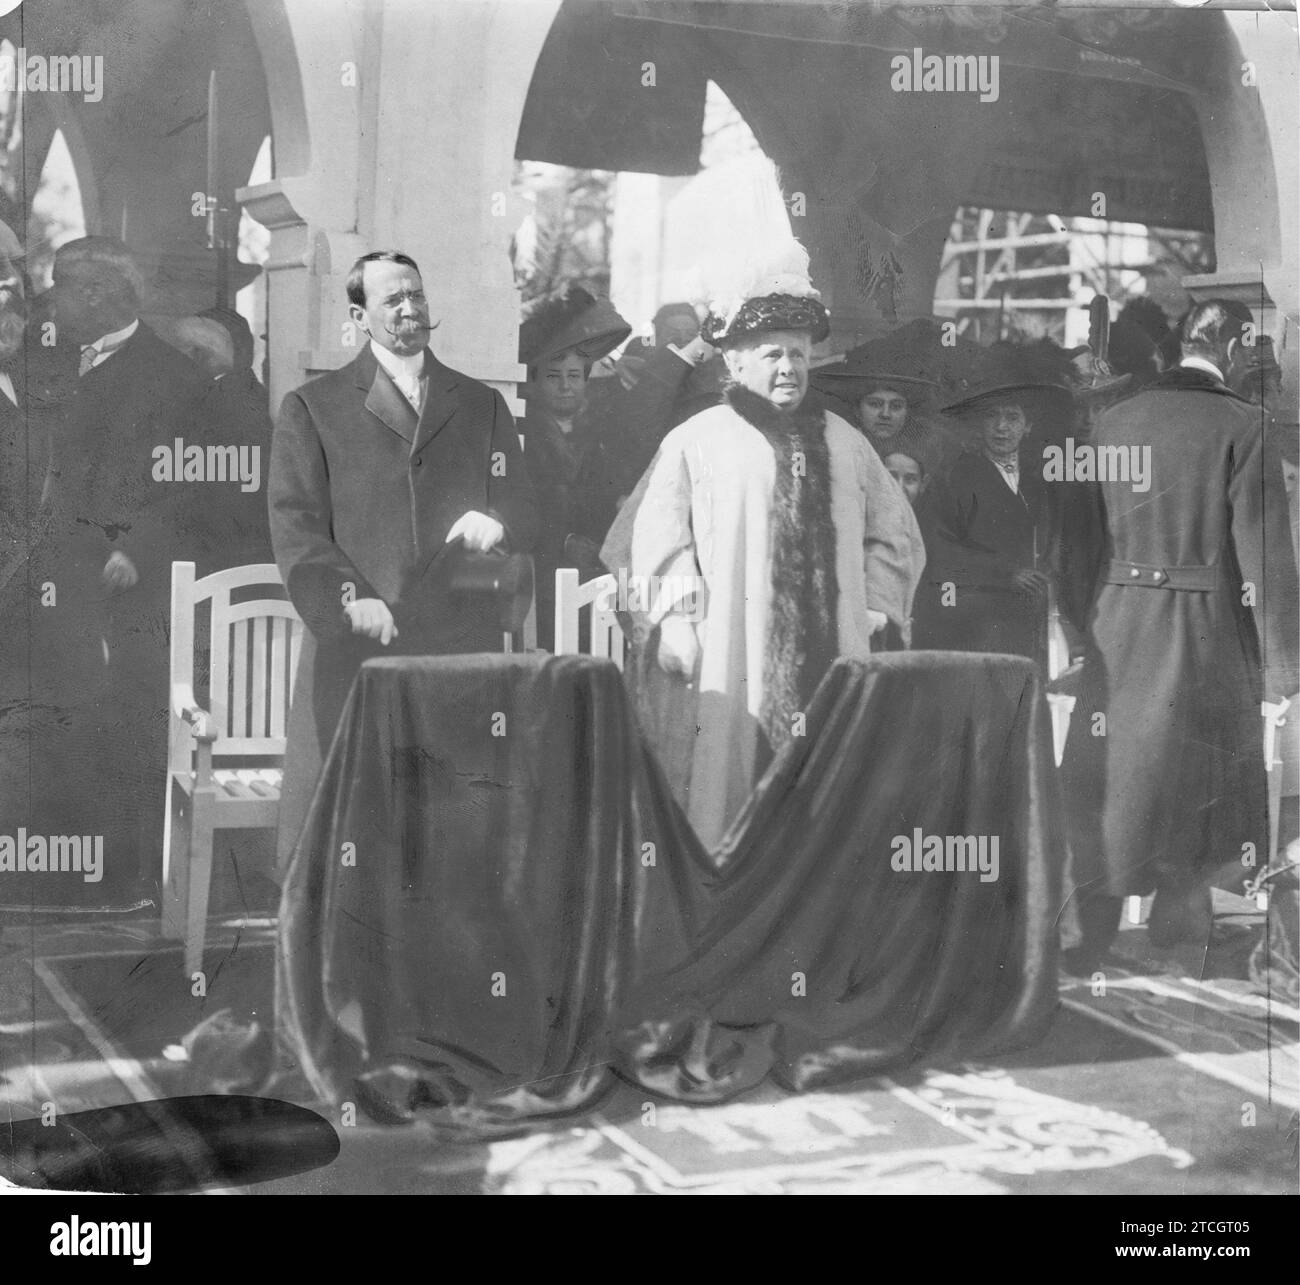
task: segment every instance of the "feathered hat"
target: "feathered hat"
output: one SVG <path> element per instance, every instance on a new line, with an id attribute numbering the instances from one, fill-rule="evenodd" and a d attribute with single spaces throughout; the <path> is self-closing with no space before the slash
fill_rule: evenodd
<path id="1" fill-rule="evenodd" d="M 593 363 L 617 348 L 631 333 L 632 328 L 606 299 L 597 299 L 582 287 L 571 286 L 563 293 L 540 297 L 524 306 L 520 330 L 519 359 L 525 366 L 535 366 L 566 351 L 575 351 L 588 363 Z"/>
<path id="2" fill-rule="evenodd" d="M 700 331 L 707 342 L 724 348 L 750 335 L 773 330 L 809 330 L 813 344 L 825 340 L 831 327 L 828 313 L 809 277 L 809 254 L 793 236 L 784 243 L 726 265 L 714 277 L 709 311 Z"/>

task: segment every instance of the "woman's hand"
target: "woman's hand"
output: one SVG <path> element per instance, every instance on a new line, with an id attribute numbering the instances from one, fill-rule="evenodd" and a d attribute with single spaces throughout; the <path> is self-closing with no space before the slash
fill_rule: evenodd
<path id="1" fill-rule="evenodd" d="M 694 627 L 690 622 L 680 617 L 668 617 L 661 623 L 658 653 L 658 663 L 665 672 L 678 675 L 688 680 L 693 678 L 700 653 L 699 641 Z"/>

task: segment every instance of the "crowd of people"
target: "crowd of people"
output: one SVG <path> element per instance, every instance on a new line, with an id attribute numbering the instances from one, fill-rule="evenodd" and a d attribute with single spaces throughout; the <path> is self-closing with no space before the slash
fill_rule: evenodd
<path id="1" fill-rule="evenodd" d="M 527 309 L 519 335 L 525 415 L 515 424 L 500 393 L 438 361 L 428 345 L 434 326 L 419 265 L 396 250 L 363 255 L 348 278 L 349 315 L 368 341 L 350 364 L 289 393 L 272 428 L 247 325 L 225 309 L 166 325 L 166 342 L 140 318 L 145 286 L 129 249 L 111 238 L 85 237 L 58 249 L 51 295 L 32 300 L 16 238 L 0 229 L 0 588 L 5 676 L 0 698 L 0 832 L 104 833 L 111 881 L 150 893 L 159 868 L 168 701 L 168 604 L 172 560 L 196 560 L 200 571 L 274 558 L 308 632 L 295 692 L 286 769 L 308 793 L 359 663 L 383 650 L 451 652 L 492 646 L 491 629 L 456 625 L 444 551 L 533 555 L 540 645 L 553 646 L 555 572 L 563 566 L 657 588 L 616 605 L 631 646 L 626 674 L 643 726 L 688 817 L 706 846 L 718 846 L 768 762 L 794 734 L 832 660 L 903 648 L 1012 653 L 1048 670 L 1049 628 L 1060 619 L 1077 703 L 1063 766 L 1082 931 L 1074 962 L 1085 968 L 1110 945 L 1123 895 L 1158 890 L 1152 934 L 1173 942 L 1206 929 L 1210 886 L 1248 842 L 1265 851 L 1258 706 L 1296 693 L 1296 555 L 1282 472 L 1295 464 L 1295 435 L 1272 424 L 1281 371 L 1246 308 L 1219 299 L 1193 305 L 1176 329 L 1150 300 L 1131 301 L 1111 326 L 1106 353 L 1045 342 L 977 346 L 941 320 L 918 320 L 821 364 L 813 359 L 831 324 L 794 242 L 727 299 L 664 305 L 644 338 L 607 301 L 576 287 Z M 185 471 L 185 446 L 215 443 L 265 452 L 265 486 Z M 292 852 L 293 825 L 282 822 L 281 856 Z M 31 886 L 0 901 L 40 900 Z"/>
<path id="2" fill-rule="evenodd" d="M 811 354 L 829 328 L 804 263 L 784 261 L 737 299 L 697 315 L 688 305 L 668 305 L 656 318 L 656 345 L 631 344 L 603 379 L 592 368 L 623 339 L 606 302 L 582 296 L 568 307 L 593 320 L 583 345 L 556 339 L 531 374 L 525 444 L 536 406 L 554 406 L 548 380 L 567 362 L 567 413 L 584 427 L 567 490 L 539 490 L 545 582 L 561 564 L 674 587 L 621 614 L 632 645 L 629 675 L 641 720 L 698 835 L 716 848 L 833 658 L 904 647 L 1026 656 L 1076 700 L 1062 769 L 1079 929 L 1066 961 L 1081 972 L 1093 968 L 1114 939 L 1123 897 L 1156 891 L 1149 932 L 1159 946 L 1208 938 L 1213 885 L 1240 889 L 1268 847 L 1260 710 L 1278 712 L 1297 689 L 1295 512 L 1283 479 L 1296 465 L 1296 429 L 1274 423 L 1282 371 L 1245 305 L 1219 299 L 1191 305 L 1176 328 L 1152 300 L 1133 299 L 1110 326 L 1105 352 L 1042 341 L 974 346 L 941 321 L 920 320 L 814 367 Z M 1063 676 L 1049 673 L 1049 643 L 1058 625 L 1070 661 Z M 682 586 L 701 585 L 704 608 Z"/>

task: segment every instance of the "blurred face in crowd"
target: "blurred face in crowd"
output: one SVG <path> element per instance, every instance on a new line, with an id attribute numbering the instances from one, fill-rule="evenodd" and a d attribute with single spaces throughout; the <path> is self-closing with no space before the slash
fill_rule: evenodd
<path id="1" fill-rule="evenodd" d="M 1275 411 L 1282 392 L 1282 376 L 1281 369 L 1276 367 L 1252 368 L 1243 381 L 1242 392 L 1253 404 L 1261 405 L 1270 412 Z"/>
<path id="2" fill-rule="evenodd" d="M 680 348 L 690 343 L 700 332 L 699 322 L 693 311 L 683 309 L 668 314 L 658 319 L 655 324 L 655 345 L 661 348 L 671 344 Z"/>
<path id="3" fill-rule="evenodd" d="M 90 343 L 130 322 L 135 314 L 130 289 L 112 265 L 92 260 L 73 260 L 60 263 L 56 257 L 53 278 L 55 315 L 58 328 L 77 344 Z"/>
<path id="4" fill-rule="evenodd" d="M 568 420 L 574 417 L 583 405 L 588 374 L 586 363 L 577 352 L 569 351 L 551 358 L 542 364 L 538 373 L 538 384 L 543 405 L 555 417 Z"/>
<path id="5" fill-rule="evenodd" d="M 725 360 L 732 379 L 737 384 L 769 401 L 778 409 L 792 411 L 799 406 L 807 392 L 811 337 L 808 331 L 773 331 L 759 334 L 725 352 Z"/>
<path id="6" fill-rule="evenodd" d="M 889 438 L 902 431 L 907 417 L 908 403 L 901 394 L 890 388 L 882 386 L 870 390 L 859 401 L 859 411 L 863 428 L 873 435 Z"/>
<path id="7" fill-rule="evenodd" d="M 888 471 L 900 485 L 911 503 L 915 505 L 925 485 L 924 473 L 920 464 L 910 456 L 901 452 L 895 452 L 887 455 L 883 461 Z"/>
<path id="8" fill-rule="evenodd" d="M 407 265 L 382 260 L 365 263 L 364 271 L 365 306 L 350 305 L 349 312 L 353 320 L 380 346 L 401 356 L 415 356 L 426 347 L 430 329 L 428 305 L 419 272 Z"/>
<path id="9" fill-rule="evenodd" d="M 1021 442 L 1029 430 L 1029 423 L 1022 406 L 1016 402 L 996 403 L 980 411 L 977 420 L 979 438 L 986 452 L 993 458 L 1006 460 L 1016 455 Z"/>
<path id="10" fill-rule="evenodd" d="M 10 357 L 21 348 L 26 320 L 26 302 L 22 275 L 17 266 L 6 257 L 0 256 L 0 361 Z"/>

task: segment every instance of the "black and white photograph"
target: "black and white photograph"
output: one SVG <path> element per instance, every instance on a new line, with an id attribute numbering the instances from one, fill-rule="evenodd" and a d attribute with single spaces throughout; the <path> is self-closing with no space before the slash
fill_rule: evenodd
<path id="1" fill-rule="evenodd" d="M 1269 1197 L 1300 1195 L 1300 37 L 1291 0 L 0 0 L 0 1196 L 44 1195 L 6 1208 L 42 1257 L 188 1266 L 197 1245 L 150 1240 L 177 1205 L 63 1202 L 72 1195 L 895 1195 L 919 1227 L 938 1196 L 1097 1197 L 1084 1264 L 1126 1257 L 1260 1258 Z"/>

